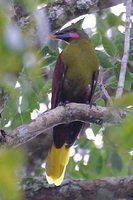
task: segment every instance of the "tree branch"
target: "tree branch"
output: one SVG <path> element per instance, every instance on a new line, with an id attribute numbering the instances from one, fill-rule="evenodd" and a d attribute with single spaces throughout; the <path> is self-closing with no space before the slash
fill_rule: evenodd
<path id="1" fill-rule="evenodd" d="M 76 199 L 85 200 L 83 199 L 92 200 L 101 200 L 105 199 L 112 200 L 120 199 L 127 200 L 132 200 L 133 198 L 133 176 L 128 176 L 130 177 L 110 177 L 102 179 L 92 180 L 88 181 L 82 180 L 67 180 L 59 187 L 53 186 L 49 186 L 46 184 L 44 179 L 33 178 L 33 180 L 31 184 L 31 187 L 29 183 L 28 185 L 23 188 L 27 188 L 25 190 L 25 199 L 28 200 L 32 200 L 34 195 L 34 200 L 61 200 L 68 199 L 66 200 Z"/>
<path id="2" fill-rule="evenodd" d="M 1 145 L 4 141 L 5 145 L 10 145 L 17 146 L 27 142 L 28 141 L 34 138 L 48 129 L 53 127 L 59 124 L 68 123 L 79 120 L 79 121 L 97 123 L 97 124 L 106 123 L 114 124 L 122 122 L 121 121 L 121 120 L 125 114 L 122 110 L 114 108 L 109 108 L 97 106 L 92 106 L 90 109 L 90 106 L 85 104 L 70 103 L 65 106 L 59 106 L 40 115 L 34 120 L 27 124 L 22 125 L 10 133 L 8 133 L 4 134 L 4 138 L 4 140 L 0 138 Z M 2 136 L 3 134 L 1 134 L 1 138 Z"/>
<path id="3" fill-rule="evenodd" d="M 81 15 L 92 13 L 100 10 L 106 8 L 114 6 L 121 3 L 126 2 L 123 0 L 111 0 L 107 1 L 99 0 L 84 0 L 86 1 L 78 0 L 65 0 L 59 1 L 61 0 L 58 0 L 53 3 L 52 8 L 50 3 L 49 5 L 48 3 L 47 8 L 48 17 L 50 21 L 52 29 L 54 30 L 59 28 L 64 24 L 69 21 Z"/>
<path id="4" fill-rule="evenodd" d="M 127 0 L 126 7 L 126 14 L 125 29 L 125 35 L 124 48 L 124 52 L 122 60 L 120 73 L 119 78 L 116 94 L 116 98 L 120 98 L 122 95 L 124 87 L 125 81 L 126 71 L 129 54 L 130 44 L 130 30 L 131 18 L 130 20 L 131 15 L 132 1 L 133 0 Z"/>
<path id="5" fill-rule="evenodd" d="M 86 1 L 78 0 L 56 0 L 56 1 L 48 3 L 45 7 L 45 8 L 47 11 L 47 13 L 51 27 L 52 30 L 55 30 L 61 28 L 66 22 L 82 15 L 91 13 L 107 8 L 117 5 L 121 3 L 125 3 L 127 1 L 125 0 L 107 0 L 109 1 L 103 0 L 84 0 Z M 15 18 L 20 26 L 24 26 L 25 22 L 27 24 L 29 20 L 29 18 L 27 12 L 20 2 L 21 1 L 15 0 L 14 1 L 14 6 L 13 10 L 15 10 Z"/>

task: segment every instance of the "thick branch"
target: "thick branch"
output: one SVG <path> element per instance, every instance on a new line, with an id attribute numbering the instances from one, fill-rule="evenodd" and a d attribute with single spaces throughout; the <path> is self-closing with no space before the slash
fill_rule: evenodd
<path id="1" fill-rule="evenodd" d="M 52 29 L 57 29 L 67 22 L 81 15 L 92 13 L 100 10 L 106 8 L 119 4 L 125 2 L 124 0 L 111 0 L 107 1 L 99 0 L 77 0 L 65 0 L 59 1 L 61 0 L 56 0 L 52 5 L 52 8 L 50 3 L 47 5 L 48 17 L 50 21 Z"/>
<path id="2" fill-rule="evenodd" d="M 81 15 L 92 13 L 98 11 L 102 9 L 111 7 L 117 5 L 121 3 L 125 3 L 127 1 L 125 0 L 107 0 L 109 1 L 103 0 L 70 0 L 56 0 L 56 1 L 48 3 L 45 8 L 46 8 L 49 21 L 51 25 L 51 29 L 53 30 L 61 28 L 66 22 L 80 16 Z M 25 17 L 28 15 L 22 6 L 20 2 L 21 1 L 15 0 L 14 1 L 15 7 L 14 5 L 15 15 L 16 13 L 15 17 L 18 23 L 19 24 L 23 26 L 25 22 L 26 24 L 28 19 L 29 21 L 29 18 Z M 16 1 L 17 3 L 16 5 L 15 3 Z"/>
<path id="3" fill-rule="evenodd" d="M 120 123 L 122 118 L 124 114 L 122 110 L 116 109 L 97 106 L 98 107 L 92 106 L 90 109 L 90 106 L 85 104 L 81 104 L 71 103 L 64 106 L 59 106 L 52 110 L 50 110 L 40 115 L 34 120 L 29 123 L 30 124 L 25 124 L 17 128 L 9 134 L 4 135 L 4 140 L 6 145 L 13 145 L 15 146 L 20 145 L 34 138 L 48 129 L 53 127 L 56 125 L 65 123 L 69 123 L 72 121 L 77 121 L 77 120 L 85 122 L 90 122 L 99 124 L 104 123 L 108 123 L 113 124 Z M 1 138 L 1 144 L 3 140 Z"/>
<path id="4" fill-rule="evenodd" d="M 130 177 L 113 177 L 102 179 L 93 180 L 89 181 L 81 180 L 70 180 L 65 182 L 65 180 L 61 187 L 51 186 L 45 185 L 45 183 L 43 179 L 42 180 L 38 179 L 37 178 L 33 179 L 31 186 L 25 187 L 26 188 L 25 193 L 25 199 L 28 200 L 32 200 L 34 195 L 34 200 L 61 200 L 68 199 L 66 200 L 76 199 L 85 200 L 83 199 L 92 200 L 96 200 L 111 199 L 109 200 L 117 199 L 132 200 L 133 198 L 133 176 L 128 176 Z M 34 186 L 35 183 L 35 188 Z"/>

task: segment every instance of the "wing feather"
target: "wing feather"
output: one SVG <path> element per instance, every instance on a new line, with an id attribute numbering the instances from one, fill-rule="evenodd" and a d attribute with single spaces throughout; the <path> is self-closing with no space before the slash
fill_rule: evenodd
<path id="1" fill-rule="evenodd" d="M 56 62 L 55 68 L 53 76 L 52 89 L 52 96 L 51 105 L 52 109 L 54 108 L 60 103 L 61 99 L 61 95 L 63 84 L 64 77 L 65 71 L 65 66 L 61 58 L 61 53 L 58 57 L 57 61 Z"/>

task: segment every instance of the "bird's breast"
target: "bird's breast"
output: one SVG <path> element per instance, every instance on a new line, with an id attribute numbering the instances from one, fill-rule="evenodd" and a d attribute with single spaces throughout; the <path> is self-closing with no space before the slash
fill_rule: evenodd
<path id="1" fill-rule="evenodd" d="M 79 91 L 86 87 L 89 84 L 91 84 L 93 74 L 98 68 L 99 64 L 96 56 L 95 51 L 90 42 L 90 40 L 85 39 L 81 39 L 79 40 L 75 40 L 70 43 L 66 49 L 64 49 L 61 55 L 63 61 L 66 67 L 66 71 L 64 83 L 64 87 L 67 87 L 69 91 L 69 88 L 76 91 L 76 90 Z"/>

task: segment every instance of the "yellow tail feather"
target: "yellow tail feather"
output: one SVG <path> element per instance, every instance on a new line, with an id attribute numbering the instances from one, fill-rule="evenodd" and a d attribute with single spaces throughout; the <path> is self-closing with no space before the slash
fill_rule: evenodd
<path id="1" fill-rule="evenodd" d="M 53 184 L 53 183 L 57 186 L 61 184 L 64 178 L 65 170 L 69 160 L 69 156 L 70 148 L 66 148 L 66 144 L 65 144 L 60 148 L 56 148 L 54 144 L 55 143 L 53 143 L 50 150 L 48 154 L 48 156 L 46 164 L 46 177 L 49 184 Z"/>

